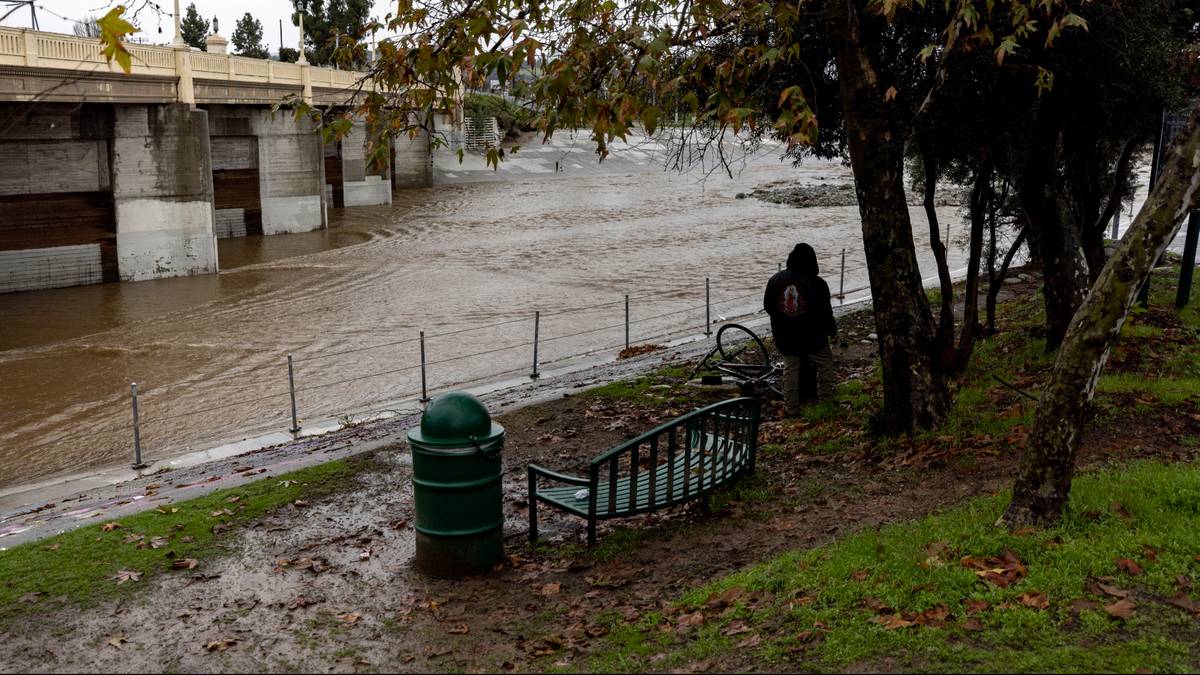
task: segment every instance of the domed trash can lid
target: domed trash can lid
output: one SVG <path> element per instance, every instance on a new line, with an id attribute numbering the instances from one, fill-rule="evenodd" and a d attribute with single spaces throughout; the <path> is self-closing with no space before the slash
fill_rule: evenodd
<path id="1" fill-rule="evenodd" d="M 487 449 L 504 436 L 504 428 L 493 421 L 485 406 L 474 396 L 465 392 L 451 392 L 438 397 L 429 404 L 422 416 L 420 427 L 409 431 L 407 435 L 410 442 L 424 446 L 448 449 L 460 449 L 473 451 L 480 447 Z"/>

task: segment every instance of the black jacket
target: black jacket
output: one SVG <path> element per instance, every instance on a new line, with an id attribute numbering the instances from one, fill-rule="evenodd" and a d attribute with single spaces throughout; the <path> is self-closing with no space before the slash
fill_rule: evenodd
<path id="1" fill-rule="evenodd" d="M 837 325 L 833 315 L 828 285 L 819 275 L 815 251 L 808 244 L 798 244 L 789 256 L 786 268 L 773 276 L 768 283 L 764 296 L 764 308 L 770 317 L 773 336 L 778 350 L 784 355 L 800 355 L 816 352 L 828 346 L 828 339 L 837 334 Z"/>

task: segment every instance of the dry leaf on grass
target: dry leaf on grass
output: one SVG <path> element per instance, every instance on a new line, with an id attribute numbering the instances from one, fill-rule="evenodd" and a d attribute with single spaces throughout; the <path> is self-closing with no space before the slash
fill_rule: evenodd
<path id="1" fill-rule="evenodd" d="M 336 618 L 344 623 L 351 625 L 356 624 L 361 619 L 361 615 L 356 612 L 349 612 L 351 613 L 338 614 Z"/>
<path id="2" fill-rule="evenodd" d="M 1002 556 L 998 557 L 980 557 L 968 556 L 961 559 L 962 566 L 973 570 L 978 577 L 1001 588 L 1007 588 L 1026 576 L 1027 571 L 1024 565 L 1015 552 L 1006 548 Z"/>
<path id="3" fill-rule="evenodd" d="M 118 585 L 122 584 L 128 581 L 136 582 L 139 581 L 143 573 L 139 571 L 123 569 L 118 571 L 111 579 L 115 580 Z"/>
<path id="4" fill-rule="evenodd" d="M 870 618 L 868 621 L 879 624 L 886 630 L 892 630 L 914 626 L 916 622 L 905 620 L 901 616 L 893 614 L 886 615 L 881 615 Z"/>
<path id="5" fill-rule="evenodd" d="M 561 589 L 561 584 L 556 582 L 548 583 L 542 586 L 538 590 L 538 594 L 545 596 L 558 595 Z"/>
<path id="6" fill-rule="evenodd" d="M 1118 569 L 1126 572 L 1132 576 L 1137 576 L 1142 574 L 1143 570 L 1141 566 L 1133 560 L 1126 558 L 1116 558 L 1116 562 Z"/>
<path id="7" fill-rule="evenodd" d="M 109 532 L 121 528 L 120 524 L 114 521 L 105 524 L 100 527 L 103 532 Z"/>
<path id="8" fill-rule="evenodd" d="M 1167 601 L 1168 604 L 1175 606 L 1195 614 L 1200 614 L 1200 601 L 1193 599 L 1185 592 L 1181 592 L 1176 595 Z"/>
<path id="9" fill-rule="evenodd" d="M 1111 617 L 1123 620 L 1131 617 L 1134 613 L 1136 605 L 1131 601 L 1127 599 L 1121 599 L 1109 605 L 1104 606 L 1104 611 Z"/>
<path id="10" fill-rule="evenodd" d="M 182 558 L 173 560 L 172 567 L 176 569 L 195 569 L 199 563 L 197 559 L 191 558 Z"/>
<path id="11" fill-rule="evenodd" d="M 1036 592 L 1027 592 L 1018 597 L 1018 601 L 1024 606 L 1035 609 L 1045 609 L 1049 607 L 1049 600 L 1047 594 Z"/>
<path id="12" fill-rule="evenodd" d="M 965 600 L 963 604 L 967 614 L 974 614 L 985 611 L 989 608 L 989 604 L 986 600 L 976 599 Z"/>

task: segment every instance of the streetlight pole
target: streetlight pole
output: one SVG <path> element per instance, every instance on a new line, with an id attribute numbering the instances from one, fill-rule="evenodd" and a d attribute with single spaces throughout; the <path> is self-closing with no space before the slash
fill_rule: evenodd
<path id="1" fill-rule="evenodd" d="M 171 46 L 177 48 L 182 48 L 186 47 L 182 36 L 181 25 L 180 0 L 174 0 L 174 37 Z"/>

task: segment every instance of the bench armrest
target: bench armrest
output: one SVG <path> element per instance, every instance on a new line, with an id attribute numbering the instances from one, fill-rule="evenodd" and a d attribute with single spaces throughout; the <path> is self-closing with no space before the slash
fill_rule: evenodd
<path id="1" fill-rule="evenodd" d="M 539 476 L 570 485 L 575 485 L 585 487 L 591 487 L 591 481 L 587 479 L 571 476 L 555 472 L 533 464 L 528 465 L 528 472 L 530 476 Z"/>

